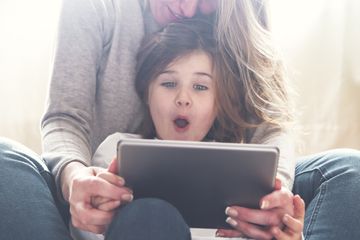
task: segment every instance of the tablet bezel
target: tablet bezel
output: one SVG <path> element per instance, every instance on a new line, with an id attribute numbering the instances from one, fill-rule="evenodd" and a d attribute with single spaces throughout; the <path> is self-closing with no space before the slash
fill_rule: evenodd
<path id="1" fill-rule="evenodd" d="M 201 228 L 229 228 L 230 226 L 225 222 L 226 216 L 224 212 L 226 207 L 232 205 L 239 205 L 251 208 L 258 208 L 261 197 L 271 192 L 274 187 L 279 154 L 279 149 L 274 146 L 254 144 L 244 144 L 209 142 L 178 141 L 168 140 L 142 139 L 123 139 L 118 142 L 119 175 L 124 177 L 127 186 L 134 191 L 134 198 L 160 198 L 169 202 L 179 210 L 190 227 Z"/>

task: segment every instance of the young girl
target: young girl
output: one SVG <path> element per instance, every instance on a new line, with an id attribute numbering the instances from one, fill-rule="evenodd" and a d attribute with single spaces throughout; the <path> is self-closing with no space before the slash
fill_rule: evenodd
<path id="1" fill-rule="evenodd" d="M 253 89 L 254 93 L 264 96 L 272 89 L 263 87 L 256 82 L 249 82 L 250 86 L 243 83 L 233 83 L 226 79 L 221 71 L 221 61 L 211 29 L 210 23 L 204 20 L 192 19 L 170 24 L 161 31 L 144 40 L 139 52 L 135 88 L 145 107 L 146 115 L 138 132 L 142 137 L 153 139 L 205 141 L 238 142 L 248 143 L 252 142 L 251 130 L 256 132 L 259 125 L 266 125 L 273 130 L 281 128 L 288 117 L 280 116 L 281 111 L 274 108 L 274 112 L 278 111 L 278 115 L 270 116 L 267 120 L 258 109 L 250 104 L 242 94 Z M 285 191 L 294 202 L 294 210 L 290 206 L 290 215 L 283 209 L 283 223 L 286 227 L 282 230 L 276 226 L 269 231 L 276 239 L 301 239 L 301 235 L 304 218 L 304 204 L 299 196 L 292 197 L 289 190 L 284 190 L 278 180 L 275 192 Z M 117 205 L 108 199 L 94 198 L 92 204 L 99 209 L 112 211 Z M 117 134 L 110 137 L 100 146 L 99 151 L 104 151 L 103 148 L 115 150 L 117 141 L 126 135 Z M 236 205 L 225 209 L 229 217 L 226 221 L 233 226 L 236 218 L 234 212 Z M 286 93 L 279 78 L 273 80 L 277 82 L 279 98 L 284 98 Z M 279 179 L 286 179 L 279 171 Z M 102 155 L 100 159 L 111 159 Z M 222 236 L 222 231 L 218 231 L 218 236 Z M 251 99 L 257 97 L 250 94 Z M 270 206 L 261 207 L 271 209 Z M 290 216 L 294 212 L 294 217 Z"/>

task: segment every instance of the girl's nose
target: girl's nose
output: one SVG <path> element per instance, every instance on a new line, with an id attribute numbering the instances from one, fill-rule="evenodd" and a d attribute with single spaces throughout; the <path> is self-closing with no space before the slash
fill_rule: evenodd
<path id="1" fill-rule="evenodd" d="M 186 93 L 184 91 L 180 91 L 175 100 L 175 102 L 176 106 L 181 107 L 188 107 L 192 105 L 191 97 Z"/>
<path id="2" fill-rule="evenodd" d="M 199 0 L 181 0 L 180 8 L 182 16 L 187 17 L 185 18 L 190 18 L 194 16 L 197 10 L 198 6 L 198 4 Z"/>

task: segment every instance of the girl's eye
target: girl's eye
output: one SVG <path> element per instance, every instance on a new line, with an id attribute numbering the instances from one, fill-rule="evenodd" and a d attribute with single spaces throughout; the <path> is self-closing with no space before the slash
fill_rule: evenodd
<path id="1" fill-rule="evenodd" d="M 176 87 L 176 83 L 174 82 L 163 82 L 162 81 L 161 86 L 163 86 L 167 88 L 172 88 Z"/>
<path id="2" fill-rule="evenodd" d="M 193 87 L 195 90 L 202 91 L 208 90 L 208 87 L 203 85 L 195 84 Z"/>

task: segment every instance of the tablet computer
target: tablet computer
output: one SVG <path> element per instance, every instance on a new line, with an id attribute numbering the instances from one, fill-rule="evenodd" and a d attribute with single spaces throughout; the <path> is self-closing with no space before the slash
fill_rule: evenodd
<path id="1" fill-rule="evenodd" d="M 258 208 L 261 197 L 273 191 L 275 180 L 279 151 L 277 147 L 264 145 L 206 142 L 134 139 L 125 139 L 118 142 L 119 175 L 124 178 L 127 186 L 133 190 L 134 198 L 159 198 L 167 201 L 177 208 L 189 226 L 195 228 L 231 228 L 225 221 L 227 217 L 224 212 L 227 206 L 236 205 L 252 208 Z"/>

